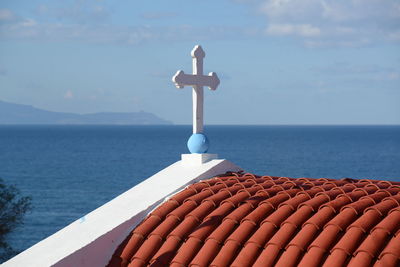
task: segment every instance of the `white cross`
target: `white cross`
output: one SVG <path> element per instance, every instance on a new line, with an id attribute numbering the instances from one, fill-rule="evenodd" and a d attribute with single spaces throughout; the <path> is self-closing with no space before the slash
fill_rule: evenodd
<path id="1" fill-rule="evenodd" d="M 185 74 L 181 69 L 173 76 L 172 80 L 175 84 L 177 88 L 182 88 L 185 86 L 193 86 L 193 132 L 194 134 L 203 132 L 203 103 L 204 99 L 203 86 L 207 86 L 211 90 L 216 90 L 217 86 L 219 85 L 220 81 L 216 73 L 211 72 L 207 75 L 203 75 L 203 58 L 205 57 L 205 53 L 200 45 L 196 45 L 192 51 L 191 50 L 191 55 L 193 59 L 193 75 L 189 74 Z"/>

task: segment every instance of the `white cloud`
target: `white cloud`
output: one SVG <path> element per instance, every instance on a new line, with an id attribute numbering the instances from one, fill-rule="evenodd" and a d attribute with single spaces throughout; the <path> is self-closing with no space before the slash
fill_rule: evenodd
<path id="1" fill-rule="evenodd" d="M 72 41 L 95 43 L 107 43 L 123 45 L 134 45 L 140 43 L 152 41 L 183 41 L 226 40 L 247 37 L 258 38 L 264 34 L 268 36 L 293 36 L 302 41 L 307 47 L 339 46 L 354 47 L 369 45 L 376 42 L 400 42 L 400 0 L 239 0 L 233 1 L 257 6 L 259 13 L 265 17 L 265 26 L 246 27 L 236 26 L 191 26 L 185 25 L 157 26 L 153 27 L 140 25 L 136 26 L 116 25 L 111 24 L 109 19 L 112 9 L 104 6 L 104 2 L 89 0 L 87 1 L 73 1 L 71 5 L 60 8 L 53 8 L 40 4 L 35 12 L 41 19 L 21 18 L 8 9 L 0 9 L 0 40 L 11 40 Z M 175 16 L 176 13 L 148 13 L 142 15 L 149 19 L 158 19 Z"/>
<path id="2" fill-rule="evenodd" d="M 128 26 L 101 24 L 102 25 L 94 25 L 75 23 L 40 23 L 32 19 L 27 18 L 11 23 L 0 25 L 0 40 L 35 40 L 56 42 L 61 41 L 75 41 L 91 43 L 101 43 L 125 45 L 134 45 L 145 42 L 152 41 L 167 41 L 171 42 L 179 40 L 190 41 L 196 41 L 222 39 L 230 38 L 235 39 L 239 36 L 250 35 L 245 31 L 249 29 L 230 27 L 220 27 L 214 26 L 198 27 L 194 27 L 186 25 L 152 27 L 150 26 Z"/>
<path id="3" fill-rule="evenodd" d="M 0 21 L 9 21 L 14 19 L 15 17 L 15 16 L 11 10 L 7 9 L 0 9 Z"/>
<path id="4" fill-rule="evenodd" d="M 35 9 L 37 10 L 35 10 L 38 15 L 46 15 L 49 11 L 49 9 L 47 5 L 41 4 Z"/>
<path id="5" fill-rule="evenodd" d="M 102 23 L 108 20 L 111 14 L 110 10 L 103 6 L 101 2 L 96 0 L 74 0 L 67 4 L 59 5 L 55 7 L 51 5 L 42 4 L 38 5 L 34 11 L 36 15 L 40 16 L 43 18 L 49 18 L 64 22 L 75 23 L 82 23 L 86 24 L 97 23 Z"/>
<path id="6" fill-rule="evenodd" d="M 298 24 L 300 25 L 292 24 L 271 24 L 267 27 L 266 31 L 268 34 L 275 35 L 289 35 L 293 34 L 302 36 L 307 37 L 317 36 L 321 33 L 320 29 L 309 24 Z"/>
<path id="7" fill-rule="evenodd" d="M 301 36 L 307 45 L 312 46 L 334 45 L 357 46 L 381 41 L 392 42 L 396 42 L 400 41 L 399 33 L 400 23 L 400 2 L 397 0 L 263 0 L 259 6 L 259 12 L 266 17 L 267 26 L 265 32 L 269 35 L 290 35 Z"/>
<path id="8" fill-rule="evenodd" d="M 387 79 L 392 80 L 399 80 L 400 78 L 400 72 L 392 72 L 387 75 Z"/>
<path id="9" fill-rule="evenodd" d="M 144 13 L 143 12 L 142 17 L 146 19 L 152 19 L 150 20 L 157 19 L 166 19 L 176 17 L 178 16 L 178 13 L 174 12 L 152 12 L 150 13 Z"/>
<path id="10" fill-rule="evenodd" d="M 104 2 L 96 0 L 73 0 L 68 4 L 55 7 L 50 5 L 40 4 L 34 11 L 35 20 L 28 17 L 22 17 L 14 15 L 11 10 L 4 11 L 4 17 L 12 15 L 14 19 L 4 23 L 0 23 L 0 40 L 22 40 L 35 41 L 58 42 L 70 41 L 79 42 L 108 44 L 129 45 L 134 45 L 146 42 L 156 42 L 165 41 L 169 42 L 180 41 L 196 41 L 228 39 L 236 39 L 245 36 L 257 36 L 262 30 L 249 27 L 231 26 L 214 26 L 210 25 L 204 26 L 176 25 L 165 26 L 167 25 L 153 26 L 141 25 L 131 26 L 120 24 L 112 24 L 111 20 L 111 16 L 113 9 Z M 146 13 L 142 16 L 148 19 L 162 19 L 177 16 L 177 13 L 167 12 L 160 12 L 156 13 Z"/>
<path id="11" fill-rule="evenodd" d="M 359 77 L 359 79 L 362 79 L 362 82 L 368 83 L 372 81 L 396 81 L 400 79 L 400 72 L 399 68 L 386 66 L 375 64 L 356 64 L 349 62 L 337 62 L 332 64 L 315 67 L 309 69 L 320 74 L 331 76 L 336 74 L 338 79 L 340 76 L 341 78 L 350 76 L 355 77 Z"/>
<path id="12" fill-rule="evenodd" d="M 400 41 L 400 31 L 395 31 L 391 33 L 390 33 L 388 37 L 389 37 L 390 40 L 396 41 Z"/>
<path id="13" fill-rule="evenodd" d="M 37 23 L 34 19 L 29 19 L 29 18 L 24 20 L 20 22 L 19 21 L 19 25 L 23 27 L 32 27 L 38 24 Z"/>
<path id="14" fill-rule="evenodd" d="M 74 95 L 72 91 L 71 90 L 67 90 L 65 94 L 64 95 L 65 100 L 66 99 L 70 99 L 74 98 Z"/>

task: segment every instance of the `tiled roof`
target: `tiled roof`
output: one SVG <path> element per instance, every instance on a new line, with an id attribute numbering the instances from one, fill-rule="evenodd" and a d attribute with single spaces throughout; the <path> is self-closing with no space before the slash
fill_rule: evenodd
<path id="1" fill-rule="evenodd" d="M 108 266 L 214 266 L 306 266 L 400 266 L 400 183 L 376 180 L 334 179 L 289 178 L 285 177 L 257 176 L 252 174 L 228 173 L 193 184 L 169 199 L 147 216 L 140 225 L 136 227 L 115 252 Z"/>

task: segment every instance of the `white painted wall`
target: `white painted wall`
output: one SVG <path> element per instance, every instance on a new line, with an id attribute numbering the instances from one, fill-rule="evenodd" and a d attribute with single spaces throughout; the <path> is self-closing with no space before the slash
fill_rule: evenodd
<path id="1" fill-rule="evenodd" d="M 169 196 L 181 190 L 191 183 L 230 171 L 239 171 L 240 168 L 228 161 L 215 159 L 202 164 L 196 164 L 187 160 L 179 161 L 171 165 L 97 209 L 79 219 L 47 238 L 43 240 L 1 265 L 7 267 L 11 266 L 16 267 L 24 266 L 35 267 L 58 266 L 56 267 L 105 266 L 111 258 L 112 254 L 133 228 L 143 220 L 149 212 L 162 203 Z"/>

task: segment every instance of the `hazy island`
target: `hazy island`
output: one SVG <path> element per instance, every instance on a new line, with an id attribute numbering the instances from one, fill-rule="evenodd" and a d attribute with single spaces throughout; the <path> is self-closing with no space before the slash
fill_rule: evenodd
<path id="1" fill-rule="evenodd" d="M 74 125 L 72 124 L 83 125 L 165 125 L 172 124 L 171 122 L 163 119 L 151 113 L 141 111 L 139 112 L 120 113 L 114 112 L 105 112 L 85 114 L 66 113 L 60 112 L 55 112 L 39 109 L 32 106 L 5 102 L 0 100 L 0 124 L 5 125 L 28 124 L 54 124 L 63 125 L 67 124 Z"/>

